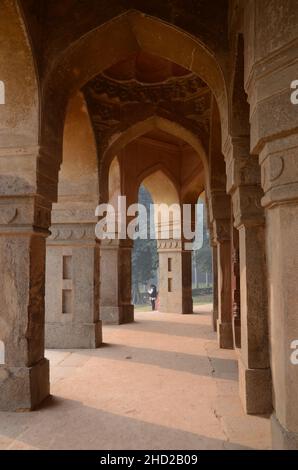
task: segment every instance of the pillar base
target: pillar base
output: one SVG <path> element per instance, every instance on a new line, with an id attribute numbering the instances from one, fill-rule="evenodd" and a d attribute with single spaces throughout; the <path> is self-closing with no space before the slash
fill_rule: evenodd
<path id="1" fill-rule="evenodd" d="M 110 306 L 100 306 L 100 316 L 103 324 L 119 324 L 117 325 L 123 324 L 130 323 L 134 322 L 134 305 L 128 304 L 130 305 L 123 305 L 118 307 Z"/>
<path id="2" fill-rule="evenodd" d="M 261 369 L 248 369 L 243 363 L 241 358 L 239 357 L 238 365 L 239 369 L 239 389 L 240 397 L 244 410 L 248 414 L 267 414 L 272 412 L 272 393 L 271 372 L 269 368 Z"/>
<path id="3" fill-rule="evenodd" d="M 161 313 L 170 313 L 187 315 L 189 314 L 193 314 L 193 303 L 192 299 L 187 300 L 183 300 L 182 304 L 181 306 L 181 301 L 179 304 L 179 301 L 176 302 L 172 300 L 167 302 L 166 299 L 162 299 L 164 300 L 160 303 L 158 311 Z"/>
<path id="4" fill-rule="evenodd" d="M 275 450 L 298 450 L 298 433 L 290 432 L 285 429 L 280 423 L 274 413 L 271 417 L 272 442 L 272 448 Z"/>
<path id="5" fill-rule="evenodd" d="M 224 323 L 219 320 L 217 322 L 217 331 L 219 347 L 222 349 L 233 349 L 234 345 L 233 344 L 233 332 L 232 323 Z"/>
<path id="6" fill-rule="evenodd" d="M 192 298 L 190 299 L 184 299 L 183 304 L 183 309 L 182 314 L 192 314 L 193 312 L 193 300 Z"/>
<path id="7" fill-rule="evenodd" d="M 79 323 L 65 322 L 67 323 L 54 322 L 46 323 L 45 328 L 45 346 L 49 349 L 94 349 L 99 347 L 102 343 L 102 325 L 101 321 L 94 323 Z"/>
<path id="8" fill-rule="evenodd" d="M 49 372 L 49 362 L 47 359 L 43 359 L 32 367 L 12 367 L 4 365 L 0 365 L 0 411 L 29 411 L 34 409 L 40 405 L 50 394 Z"/>

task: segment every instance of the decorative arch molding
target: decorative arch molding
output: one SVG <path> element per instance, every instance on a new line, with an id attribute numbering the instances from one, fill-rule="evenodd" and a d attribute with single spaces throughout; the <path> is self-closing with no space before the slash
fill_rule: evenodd
<path id="1" fill-rule="evenodd" d="M 177 195 L 177 203 L 180 199 L 179 192 L 179 183 L 171 171 L 162 164 L 158 162 L 158 164 L 153 165 L 142 172 L 139 176 L 137 184 L 138 188 L 143 184 L 145 184 L 145 180 L 151 177 L 153 178 L 155 173 L 162 173 L 168 181 L 172 182 L 171 183 L 174 187 L 176 191 Z"/>
<path id="2" fill-rule="evenodd" d="M 211 89 L 217 101 L 220 110 L 223 136 L 227 135 L 228 127 L 228 104 L 225 78 L 221 67 L 213 52 L 198 39 L 179 29 L 157 18 L 146 15 L 135 10 L 130 10 L 125 13 L 90 31 L 68 47 L 56 60 L 46 77 L 43 88 L 43 111 L 47 113 L 43 115 L 42 136 L 42 144 L 45 155 L 55 156 L 60 164 L 62 156 L 62 133 L 65 111 L 69 96 L 78 90 L 91 79 L 118 61 L 141 49 L 145 51 L 162 57 L 176 63 L 197 74 Z"/>
<path id="3" fill-rule="evenodd" d="M 156 115 L 141 121 L 140 121 L 130 127 L 124 132 L 114 135 L 110 140 L 109 146 L 104 153 L 101 162 L 99 173 L 99 180 L 100 198 L 103 202 L 107 200 L 107 189 L 108 173 L 111 162 L 116 155 L 131 142 L 149 132 L 157 129 L 177 137 L 190 145 L 196 152 L 198 156 L 203 163 L 206 187 L 209 187 L 209 168 L 207 156 L 203 146 L 199 138 L 187 129 L 175 122 Z"/>
<path id="4" fill-rule="evenodd" d="M 177 183 L 169 171 L 161 165 L 155 165 L 155 168 L 148 169 L 140 176 L 139 181 L 143 181 L 144 186 L 149 192 L 152 198 L 153 202 L 157 206 L 154 206 L 154 213 L 155 229 L 157 238 L 164 238 L 164 229 L 168 230 L 171 226 L 174 231 L 176 227 L 180 233 L 182 217 L 181 210 L 181 200 L 179 188 L 176 184 Z M 169 211 L 170 206 L 174 211 L 168 220 Z M 165 214 L 166 218 L 162 224 L 163 215 Z M 160 210 L 156 210 L 158 206 Z"/>
<path id="5" fill-rule="evenodd" d="M 30 41 L 23 18 L 23 13 L 17 1 L 3 1 L 0 6 L 0 38 L 1 48 L 0 61 L 1 79 L 5 88 L 5 105 L 1 106 L 0 123 L 0 130 L 1 142 L 0 157 L 4 159 L 15 160 L 17 169 L 23 164 L 20 170 L 20 176 L 15 176 L 16 181 L 19 180 L 19 191 L 34 193 L 36 189 L 36 165 L 38 153 L 39 135 L 39 108 L 40 102 L 38 78 Z M 27 174 L 32 174 L 30 178 Z"/>
<path id="6" fill-rule="evenodd" d="M 88 110 L 83 94 L 79 91 L 69 99 L 64 123 L 63 142 L 63 160 L 60 168 L 58 188 L 58 202 L 69 199 L 74 200 L 98 200 L 98 178 L 97 180 L 98 164 L 96 143 Z"/>
<path id="7" fill-rule="evenodd" d="M 109 203 L 113 203 L 117 206 L 117 197 L 122 195 L 121 194 L 121 172 L 118 155 L 117 157 L 117 154 L 111 161 L 109 166 L 108 175 L 108 199 Z"/>

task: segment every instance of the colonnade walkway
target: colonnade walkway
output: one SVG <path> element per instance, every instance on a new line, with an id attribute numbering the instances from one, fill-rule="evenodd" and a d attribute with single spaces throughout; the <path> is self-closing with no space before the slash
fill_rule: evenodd
<path id="1" fill-rule="evenodd" d="M 105 346 L 97 350 L 63 351 L 47 351 L 46 357 L 51 360 L 51 397 L 40 410 L 29 413 L 0 413 L 0 449 L 224 449 L 270 449 L 270 426 L 268 417 L 245 416 L 239 401 L 236 352 L 218 349 L 216 335 L 211 328 L 211 305 L 202 305 L 195 308 L 195 315 L 164 314 L 156 312 L 136 312 L 134 324 L 103 327 Z"/>

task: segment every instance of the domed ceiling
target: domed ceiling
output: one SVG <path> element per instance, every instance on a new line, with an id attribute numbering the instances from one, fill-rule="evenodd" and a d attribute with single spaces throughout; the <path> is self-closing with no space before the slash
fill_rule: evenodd
<path id="1" fill-rule="evenodd" d="M 157 56 L 141 51 L 140 51 L 117 63 L 105 71 L 103 75 L 108 78 L 119 81 L 135 81 L 144 84 L 155 84 L 164 82 L 170 78 L 190 76 L 191 72 L 184 68 L 172 62 Z"/>
<path id="2" fill-rule="evenodd" d="M 210 109 L 211 103 L 211 93 L 209 88 L 198 76 L 178 65 L 157 56 L 141 51 L 117 63 L 97 76 L 84 86 L 83 89 L 98 144 L 101 148 L 106 146 L 109 139 L 115 132 L 123 132 L 132 125 L 154 115 L 158 115 L 165 118 L 179 123 L 199 135 L 202 141 L 208 145 Z"/>

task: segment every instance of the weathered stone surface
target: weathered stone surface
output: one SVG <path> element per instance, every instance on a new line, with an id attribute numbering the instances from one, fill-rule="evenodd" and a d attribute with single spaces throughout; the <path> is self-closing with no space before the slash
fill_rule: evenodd
<path id="1" fill-rule="evenodd" d="M 0 408 L 13 410 L 22 409 L 31 409 L 39 405 L 49 394 L 49 371 L 48 364 L 44 357 L 44 296 L 45 256 L 45 239 L 47 231 L 49 208 L 42 208 L 39 198 L 27 198 L 16 208 L 14 198 L 1 199 L 0 238 L 0 256 L 2 269 L 0 273 L 0 282 L 2 293 L 2 299 L 0 307 L 0 335 L 5 348 L 4 364 L 0 366 Z"/>
<path id="2" fill-rule="evenodd" d="M 187 314 L 191 314 L 193 311 L 191 284 L 191 251 L 184 250 L 182 240 L 158 240 L 157 246 L 159 257 L 159 312 L 167 312 Z"/>
<path id="3" fill-rule="evenodd" d="M 100 295 L 100 317 L 103 323 L 112 324 L 120 324 L 134 322 L 134 307 L 131 303 L 131 244 L 123 240 L 107 240 L 101 240 L 100 253 L 100 270 L 101 274 Z"/>
<path id="4" fill-rule="evenodd" d="M 99 319 L 99 271 L 100 267 L 99 246 L 94 240 L 95 236 L 95 225 L 72 224 L 71 228 L 64 225 L 55 225 L 47 245 L 46 300 L 46 344 L 48 348 L 95 348 L 101 345 L 101 323 Z"/>
<path id="5" fill-rule="evenodd" d="M 6 411 L 27 411 L 32 410 L 39 406 L 49 395 L 50 390 L 49 375 L 49 363 L 47 359 L 43 359 L 30 367 L 12 366 L 0 365 L 0 409 Z"/>
<path id="6" fill-rule="evenodd" d="M 259 368 L 251 369 L 239 359 L 238 363 L 239 371 L 239 388 L 241 401 L 245 412 L 249 414 L 269 414 L 272 410 L 271 376 L 270 368 Z"/>
<path id="7" fill-rule="evenodd" d="M 233 347 L 231 276 L 233 262 L 230 237 L 232 224 L 239 230 L 241 347 L 239 351 L 241 397 L 247 412 L 263 413 L 271 407 L 271 374 L 274 402 L 273 434 L 275 447 L 297 448 L 298 414 L 296 403 L 298 368 L 290 359 L 292 342 L 298 338 L 297 305 L 297 217 L 298 185 L 297 148 L 298 108 L 290 99 L 292 80 L 296 80 L 298 27 L 296 1 L 272 0 L 237 2 L 218 1 L 215 10 L 207 0 L 192 2 L 151 2 L 130 0 L 107 2 L 53 2 L 46 8 L 40 8 L 39 2 L 6 0 L 0 5 L 0 80 L 5 82 L 5 105 L 1 104 L 0 125 L 0 286 L 2 294 L 0 309 L 0 338 L 5 348 L 5 362 L 0 369 L 0 409 L 32 409 L 48 395 L 48 370 L 44 355 L 45 238 L 51 225 L 52 233 L 48 245 L 47 305 L 49 309 L 48 333 L 53 340 L 83 347 L 95 346 L 101 342 L 99 312 L 99 266 L 101 262 L 101 292 L 107 318 L 120 322 L 133 320 L 130 293 L 131 247 L 114 247 L 99 260 L 99 249 L 92 232 L 95 206 L 99 200 L 109 201 L 109 167 L 116 155 L 119 159 L 119 178 L 118 193 L 127 195 L 129 203 L 136 202 L 138 186 L 149 177 L 157 200 L 193 203 L 205 188 L 213 243 L 217 248 L 218 302 L 218 333 L 221 347 Z M 167 294 L 161 300 L 161 308 L 185 312 L 191 309 L 189 255 L 180 247 L 159 246 L 162 271 L 160 293 L 169 291 L 169 252 L 172 256 L 174 292 L 172 305 Z M 71 277 L 63 278 L 64 269 L 69 273 L 69 256 L 76 267 Z M 58 196 L 58 202 L 51 217 L 51 206 Z M 82 95 L 82 88 L 87 98 L 89 111 Z M 58 189 L 58 175 L 61 161 L 60 184 Z"/>

